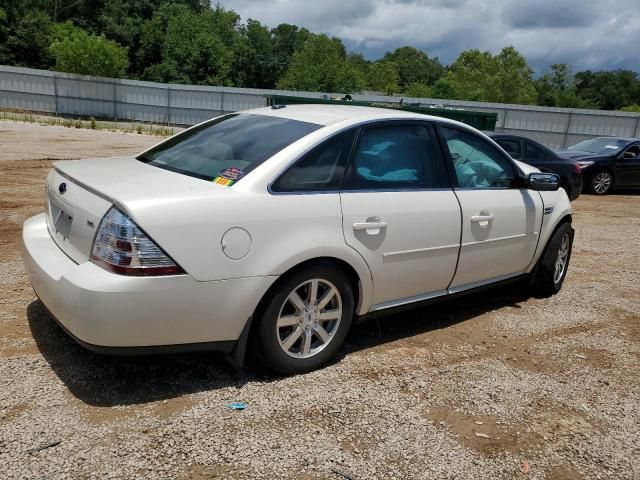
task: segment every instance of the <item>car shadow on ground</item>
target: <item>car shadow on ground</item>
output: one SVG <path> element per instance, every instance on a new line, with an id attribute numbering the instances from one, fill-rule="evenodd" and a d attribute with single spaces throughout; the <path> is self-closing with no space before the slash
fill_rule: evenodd
<path id="1" fill-rule="evenodd" d="M 233 367 L 220 354 L 204 353 L 128 357 L 97 355 L 81 347 L 62 330 L 39 300 L 35 300 L 27 308 L 28 322 L 37 347 L 54 372 L 74 396 L 86 404 L 94 406 L 122 406 L 147 403 L 176 397 L 187 394 L 224 388 L 240 388 L 247 383 L 255 381 L 265 382 L 276 381 L 280 378 L 251 363 L 243 369 Z M 353 327 L 352 331 L 338 357 L 337 361 L 350 353 L 451 326 L 487 312 L 509 306 L 519 308 L 518 303 L 526 299 L 527 295 L 517 286 L 499 288 L 453 301 L 446 301 L 364 322 Z"/>

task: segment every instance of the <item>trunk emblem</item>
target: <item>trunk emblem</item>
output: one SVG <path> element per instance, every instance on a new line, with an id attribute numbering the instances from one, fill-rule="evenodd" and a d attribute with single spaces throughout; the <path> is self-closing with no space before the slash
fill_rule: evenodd
<path id="1" fill-rule="evenodd" d="M 59 185 L 58 189 L 60 194 L 64 194 L 67 190 L 67 184 L 64 182 L 63 182 Z"/>

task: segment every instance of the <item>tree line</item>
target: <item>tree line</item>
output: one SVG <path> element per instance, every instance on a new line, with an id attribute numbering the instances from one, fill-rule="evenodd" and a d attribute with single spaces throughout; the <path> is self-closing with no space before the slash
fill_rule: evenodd
<path id="1" fill-rule="evenodd" d="M 569 64 L 553 64 L 537 78 L 523 56 L 514 47 L 506 47 L 496 54 L 475 49 L 464 51 L 451 65 L 444 65 L 439 59 L 411 46 L 402 46 L 374 61 L 367 60 L 360 54 L 348 51 L 341 40 L 286 23 L 270 28 L 253 19 L 243 21 L 237 13 L 218 4 L 213 7 L 208 0 L 4 0 L 0 9 L 0 64 L 49 69 L 79 74 L 138 79 L 158 82 L 350 93 L 369 90 L 412 97 L 423 97 L 615 110 L 640 111 L 640 80 L 638 72 L 628 70 L 573 72 Z"/>

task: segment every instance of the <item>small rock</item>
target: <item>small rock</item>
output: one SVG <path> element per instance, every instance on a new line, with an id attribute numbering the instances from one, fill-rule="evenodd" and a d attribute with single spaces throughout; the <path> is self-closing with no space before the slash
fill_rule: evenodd
<path id="1" fill-rule="evenodd" d="M 475 436 L 481 438 L 489 439 L 492 438 L 488 435 L 484 433 L 479 432 L 475 432 Z"/>

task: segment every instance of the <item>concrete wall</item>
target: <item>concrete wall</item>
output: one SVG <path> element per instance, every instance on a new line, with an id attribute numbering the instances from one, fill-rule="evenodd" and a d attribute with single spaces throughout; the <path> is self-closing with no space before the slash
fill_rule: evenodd
<path id="1" fill-rule="evenodd" d="M 0 107 L 63 115 L 130 120 L 177 125 L 192 125 L 223 113 L 264 106 L 267 96 L 274 94 L 321 98 L 325 93 L 233 88 L 227 87 L 181 85 L 85 76 L 49 71 L 6 66 L 0 66 Z M 421 98 L 405 98 L 405 103 L 418 102 L 424 104 L 498 113 L 496 130 L 531 137 L 552 148 L 563 148 L 589 137 L 607 135 L 633 137 L 640 137 L 640 114 L 627 112 L 573 109 Z M 398 102 L 400 97 L 352 95 L 353 100 L 385 102 Z"/>

